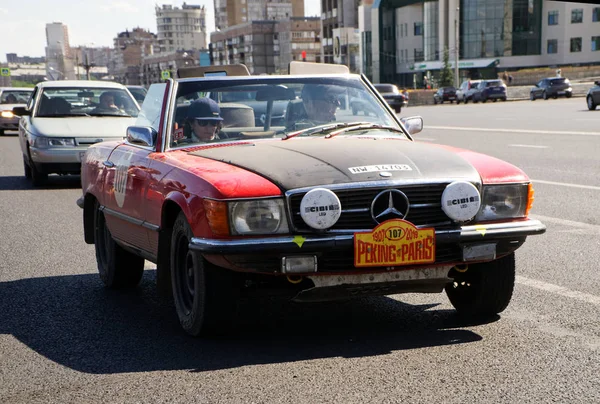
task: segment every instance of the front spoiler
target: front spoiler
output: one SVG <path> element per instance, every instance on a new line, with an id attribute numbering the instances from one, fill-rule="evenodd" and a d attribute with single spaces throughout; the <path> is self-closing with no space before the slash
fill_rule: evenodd
<path id="1" fill-rule="evenodd" d="M 354 234 L 340 234 L 323 236 L 313 235 L 281 236 L 224 240 L 201 238 L 196 237 L 192 238 L 189 247 L 192 250 L 205 254 L 231 255 L 236 254 L 258 254 L 275 253 L 284 254 L 289 253 L 326 251 L 335 248 L 353 248 Z M 436 244 L 451 244 L 467 242 L 488 242 L 510 238 L 521 238 L 533 235 L 543 234 L 546 230 L 546 226 L 538 220 L 528 219 L 520 221 L 462 226 L 456 229 L 435 231 Z"/>

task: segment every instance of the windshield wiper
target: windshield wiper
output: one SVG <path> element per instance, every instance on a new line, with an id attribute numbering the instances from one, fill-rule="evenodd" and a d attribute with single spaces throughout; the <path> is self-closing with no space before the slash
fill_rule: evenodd
<path id="1" fill-rule="evenodd" d="M 377 124 L 371 123 L 362 123 L 358 125 L 343 128 L 334 132 L 332 132 L 324 137 L 328 139 L 343 133 L 353 131 L 367 129 L 381 129 L 401 133 L 406 136 L 406 133 L 401 129 L 396 127 Z"/>
<path id="2" fill-rule="evenodd" d="M 359 125 L 372 124 L 369 122 L 347 122 L 343 123 L 336 123 L 328 124 L 312 127 L 294 132 L 288 134 L 281 139 L 286 140 L 293 137 L 303 134 L 311 135 L 321 134 L 321 133 L 340 128 L 348 128 L 353 127 Z"/>

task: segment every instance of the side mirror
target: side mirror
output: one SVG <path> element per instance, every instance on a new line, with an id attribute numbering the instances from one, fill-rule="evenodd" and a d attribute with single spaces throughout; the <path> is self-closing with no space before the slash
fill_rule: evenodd
<path id="1" fill-rule="evenodd" d="M 143 146 L 150 147 L 154 146 L 155 139 L 157 138 L 157 131 L 150 127 L 142 126 L 132 126 L 127 128 L 126 137 L 126 141 L 132 144 Z"/>
<path id="2" fill-rule="evenodd" d="M 407 130 L 409 134 L 413 135 L 418 133 L 422 131 L 423 127 L 423 120 L 421 116 L 415 116 L 411 117 L 401 118 L 401 121 Z"/>
<path id="3" fill-rule="evenodd" d="M 31 115 L 30 111 L 27 110 L 26 107 L 14 107 L 12 110 L 13 115 L 18 116 L 27 116 Z"/>

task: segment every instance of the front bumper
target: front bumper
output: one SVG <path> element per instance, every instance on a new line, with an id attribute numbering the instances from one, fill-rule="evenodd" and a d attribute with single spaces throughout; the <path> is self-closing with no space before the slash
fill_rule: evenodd
<path id="1" fill-rule="evenodd" d="M 352 267 L 352 262 L 354 243 L 354 233 L 322 236 L 315 235 L 299 236 L 286 236 L 222 240 L 193 237 L 188 248 L 204 255 L 218 255 L 230 258 L 230 262 L 238 263 L 248 271 L 270 273 L 277 273 L 281 271 L 280 258 L 286 255 L 322 255 L 325 271 L 331 273 L 336 271 L 327 270 L 327 263 L 342 259 L 344 263 L 330 264 L 337 269 Z M 434 265 L 444 265 L 469 261 L 459 249 L 464 246 L 472 247 L 496 242 L 498 256 L 507 254 L 517 249 L 524 241 L 527 236 L 545 233 L 546 227 L 539 220 L 527 219 L 519 221 L 464 226 L 449 230 L 436 230 L 435 237 L 438 251 Z M 444 262 L 441 251 L 446 251 Z M 451 255 L 447 251 L 456 247 Z"/>
<path id="2" fill-rule="evenodd" d="M 40 148 L 30 147 L 30 150 L 32 161 L 37 164 L 45 164 L 54 163 L 67 164 L 72 163 L 77 164 L 81 164 L 82 159 L 88 147 L 75 146 L 75 147 Z"/>

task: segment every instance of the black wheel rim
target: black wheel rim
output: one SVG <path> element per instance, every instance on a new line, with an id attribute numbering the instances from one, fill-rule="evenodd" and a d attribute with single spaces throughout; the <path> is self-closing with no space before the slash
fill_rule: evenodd
<path id="1" fill-rule="evenodd" d="M 178 240 L 175 259 L 178 299 L 182 307 L 186 314 L 189 314 L 192 310 L 195 294 L 195 280 L 194 261 L 193 256 L 188 247 L 189 242 L 186 236 L 180 236 Z"/>

